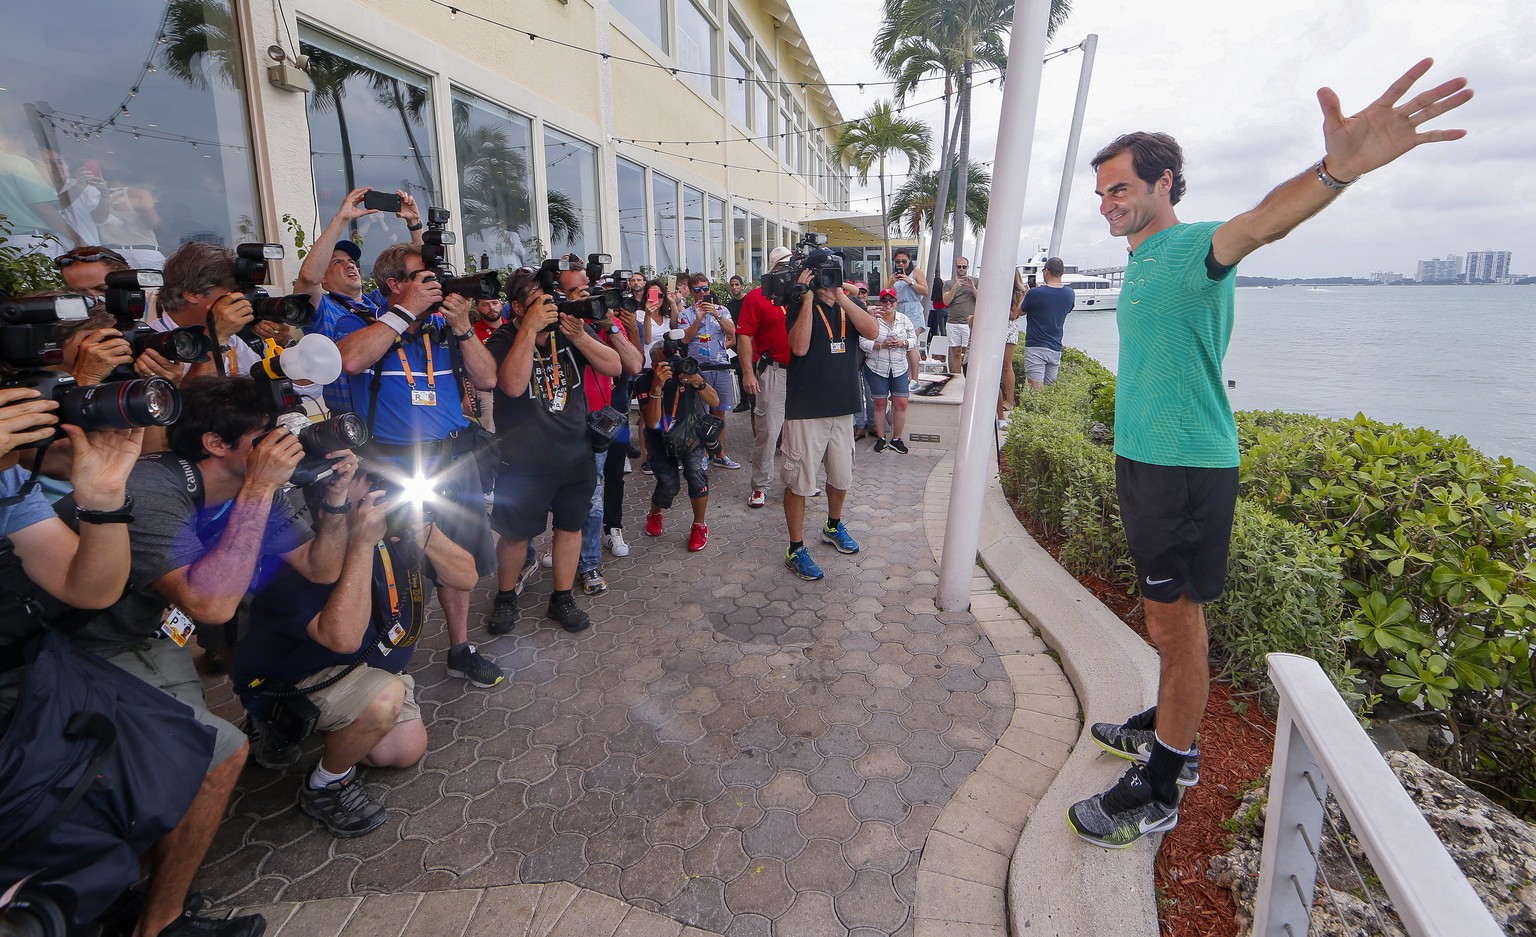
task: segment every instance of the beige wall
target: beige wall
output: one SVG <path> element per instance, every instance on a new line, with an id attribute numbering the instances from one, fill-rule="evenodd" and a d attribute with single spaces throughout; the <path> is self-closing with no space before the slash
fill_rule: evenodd
<path id="1" fill-rule="evenodd" d="M 535 119 L 535 154 L 540 153 L 543 123 L 597 146 L 603 249 L 618 255 L 618 231 L 614 159 L 617 154 L 725 200 L 728 244 L 732 203 L 782 226 L 794 226 L 818 209 L 770 204 L 818 202 L 815 181 L 788 175 L 776 152 L 740 138 L 748 133 L 728 117 L 728 82 L 721 80 L 719 101 L 663 70 L 610 61 L 476 21 L 463 13 L 451 20 L 448 11 L 422 0 L 298 0 L 286 5 L 290 22 L 280 31 L 269 9 L 258 13 L 241 3 L 241 28 L 252 100 L 251 114 L 264 226 L 274 240 L 290 241 L 279 220 L 285 212 L 294 215 L 313 236 L 327 219 L 316 219 L 310 165 L 306 95 L 279 90 L 267 82 L 267 47 L 304 28 L 315 28 L 430 76 L 439 154 L 452 155 L 451 87 L 458 86 Z M 485 15 L 583 48 L 688 67 L 663 55 L 603 0 L 522 0 L 478 5 Z M 774 63 L 781 81 L 817 80 L 784 51 L 762 0 L 715 0 L 719 13 L 718 71 L 726 71 L 727 5 L 739 12 Z M 795 90 L 813 127 L 841 119 L 822 94 Z M 613 137 L 647 139 L 733 140 L 725 145 L 649 146 L 667 153 L 613 141 Z M 446 160 L 441 180 L 444 205 L 453 209 L 458 203 L 457 181 Z M 291 278 L 298 265 L 290 258 L 279 273 Z M 535 159 L 536 186 L 542 191 L 542 159 Z M 542 218 L 538 235 L 549 242 Z M 730 163 L 740 168 L 729 169 L 709 163 Z"/>

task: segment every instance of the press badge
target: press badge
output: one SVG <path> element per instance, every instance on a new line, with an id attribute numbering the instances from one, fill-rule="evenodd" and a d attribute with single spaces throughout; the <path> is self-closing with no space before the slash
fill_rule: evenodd
<path id="1" fill-rule="evenodd" d="M 414 406 L 424 406 L 435 407 L 437 403 L 435 390 L 417 390 L 413 389 L 410 393 L 410 403 Z"/>
<path id="2" fill-rule="evenodd" d="M 565 408 L 567 401 L 567 389 L 562 385 L 558 390 L 556 390 L 549 401 L 548 410 L 551 413 L 561 413 Z"/>
<path id="3" fill-rule="evenodd" d="M 196 628 L 195 623 L 183 612 L 179 608 L 172 606 L 168 612 L 162 623 L 161 632 L 180 647 L 184 647 Z"/>
<path id="4" fill-rule="evenodd" d="M 398 623 L 395 623 L 389 630 L 386 640 L 382 640 L 377 643 L 377 649 L 381 656 L 387 656 L 399 643 L 406 633 L 405 629 Z"/>
<path id="5" fill-rule="evenodd" d="M 846 350 L 844 341 L 834 341 L 829 343 L 829 352 L 832 354 L 843 354 Z"/>

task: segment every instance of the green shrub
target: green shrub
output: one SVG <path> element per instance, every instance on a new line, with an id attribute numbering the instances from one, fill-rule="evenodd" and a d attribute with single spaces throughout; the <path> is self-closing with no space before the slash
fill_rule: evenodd
<path id="1" fill-rule="evenodd" d="M 0 289 L 14 296 L 19 296 L 52 289 L 62 289 L 64 285 L 50 257 L 38 249 L 25 251 L 16 243 L 8 240 L 14 226 L 4 214 L 0 214 Z"/>

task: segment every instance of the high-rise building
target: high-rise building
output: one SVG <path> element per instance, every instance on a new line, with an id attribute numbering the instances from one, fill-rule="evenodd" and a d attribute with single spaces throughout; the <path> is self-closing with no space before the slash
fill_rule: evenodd
<path id="1" fill-rule="evenodd" d="M 1499 282 L 1509 277 L 1511 251 L 1474 251 L 1466 254 L 1465 272 L 1464 276 L 1465 282 Z"/>
<path id="2" fill-rule="evenodd" d="M 1422 283 L 1447 283 L 1456 282 L 1461 279 L 1462 271 L 1462 257 L 1453 254 L 1444 259 L 1436 258 L 1418 261 L 1416 281 Z"/>

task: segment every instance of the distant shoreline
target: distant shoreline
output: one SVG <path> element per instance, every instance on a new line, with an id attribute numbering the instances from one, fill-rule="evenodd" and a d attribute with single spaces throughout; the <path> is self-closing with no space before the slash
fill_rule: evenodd
<path id="1" fill-rule="evenodd" d="M 1437 282 L 1421 283 L 1410 280 L 1404 280 L 1391 283 L 1382 283 L 1374 280 L 1350 277 L 1308 278 L 1276 278 L 1239 275 L 1236 279 L 1236 287 L 1321 286 L 1403 286 L 1407 287 L 1436 286 L 1477 287 L 1511 285 L 1536 285 L 1536 276 L 1522 278 L 1509 283 L 1499 283 L 1477 282 L 1473 283 L 1451 282 Z"/>

